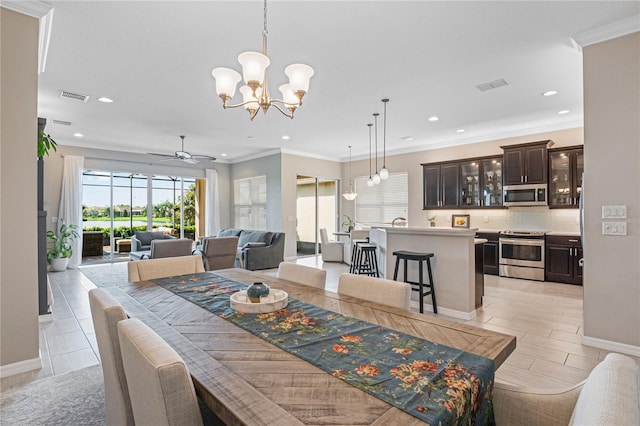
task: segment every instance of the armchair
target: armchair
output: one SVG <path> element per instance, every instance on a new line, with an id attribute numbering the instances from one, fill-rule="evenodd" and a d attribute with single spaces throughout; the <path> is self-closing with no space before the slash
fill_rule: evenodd
<path id="1" fill-rule="evenodd" d="M 134 235 L 131 238 L 131 251 L 133 252 L 151 250 L 151 243 L 153 240 L 157 240 L 176 239 L 176 237 L 166 234 L 162 232 L 154 231 L 136 231 Z"/>
<path id="2" fill-rule="evenodd" d="M 198 253 L 202 256 L 204 267 L 206 271 L 229 268 L 233 268 L 238 248 L 238 236 L 230 236 L 228 237 L 211 237 L 203 238 L 200 249 L 195 251 L 194 253 Z"/>

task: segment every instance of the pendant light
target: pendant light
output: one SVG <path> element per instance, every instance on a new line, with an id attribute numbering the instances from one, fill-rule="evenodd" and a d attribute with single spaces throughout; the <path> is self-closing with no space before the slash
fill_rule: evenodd
<path id="1" fill-rule="evenodd" d="M 386 98 L 381 100 L 384 106 L 383 129 L 383 166 L 379 173 L 381 180 L 387 180 L 389 176 L 389 173 L 386 167 L 386 119 L 387 115 L 386 110 L 389 99 Z"/>
<path id="2" fill-rule="evenodd" d="M 377 141 L 378 137 L 377 124 L 379 113 L 374 113 L 373 116 L 374 116 L 375 128 L 375 155 L 376 153 L 375 162 L 375 169 L 376 171 L 372 178 L 375 185 L 379 185 L 381 181 L 381 177 L 378 173 L 377 153 L 378 145 Z"/>
<path id="3" fill-rule="evenodd" d="M 352 166 L 351 153 L 352 147 L 353 146 L 349 145 L 349 190 L 342 194 L 345 199 L 349 201 L 353 201 L 357 197 L 357 193 L 353 191 L 352 184 Z"/>
<path id="4" fill-rule="evenodd" d="M 370 123 L 366 125 L 369 127 L 369 171 L 370 175 L 367 181 L 367 186 L 369 187 L 373 187 L 374 183 L 373 179 L 371 175 L 371 143 L 372 139 L 371 136 L 372 128 L 373 124 Z"/>

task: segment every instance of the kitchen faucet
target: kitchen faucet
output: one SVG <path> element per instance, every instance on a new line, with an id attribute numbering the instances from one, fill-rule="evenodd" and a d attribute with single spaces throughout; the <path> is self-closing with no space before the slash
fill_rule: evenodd
<path id="1" fill-rule="evenodd" d="M 392 227 L 395 227 L 395 222 L 398 221 L 402 221 L 406 222 L 407 220 L 406 218 L 402 217 L 397 217 L 392 220 Z"/>

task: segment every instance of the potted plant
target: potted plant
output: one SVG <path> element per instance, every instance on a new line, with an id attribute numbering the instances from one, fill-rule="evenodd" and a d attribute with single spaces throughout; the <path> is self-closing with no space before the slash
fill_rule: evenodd
<path id="1" fill-rule="evenodd" d="M 345 228 L 346 232 L 350 232 L 354 229 L 355 223 L 350 216 L 346 215 L 342 216 L 345 217 L 345 221 L 340 225 Z"/>
<path id="2" fill-rule="evenodd" d="M 76 232 L 77 226 L 73 225 L 66 225 L 63 221 L 57 234 L 52 231 L 47 231 L 47 237 L 53 241 L 53 246 L 47 253 L 47 260 L 51 265 L 53 271 L 64 271 L 67 267 L 69 259 L 73 253 L 72 242 L 78 238 L 79 238 L 79 234 Z"/>

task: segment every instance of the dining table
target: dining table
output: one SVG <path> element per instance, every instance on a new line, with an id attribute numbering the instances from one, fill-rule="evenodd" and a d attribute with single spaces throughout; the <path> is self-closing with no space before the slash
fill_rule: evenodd
<path id="1" fill-rule="evenodd" d="M 319 425 L 323 424 L 344 425 L 413 425 L 426 424 L 423 420 L 350 383 L 335 371 L 331 374 L 303 357 L 297 356 L 273 339 L 265 338 L 264 333 L 230 321 L 224 315 L 216 314 L 206 300 L 199 304 L 173 291 L 159 279 L 107 287 L 108 291 L 121 303 L 129 316 L 140 319 L 171 345 L 184 360 L 193 379 L 196 393 L 226 425 Z M 232 268 L 170 278 L 167 282 L 182 283 L 175 288 L 186 288 L 191 285 L 207 294 L 215 293 L 199 283 L 228 282 L 243 285 L 259 282 L 287 293 L 290 301 L 316 307 L 330 316 L 372 325 L 375 334 L 390 330 L 392 335 L 409 336 L 489 360 L 497 369 L 516 347 L 515 337 L 426 314 L 421 314 L 285 280 L 263 272 Z M 345 351 L 346 345 L 333 345 Z"/>

